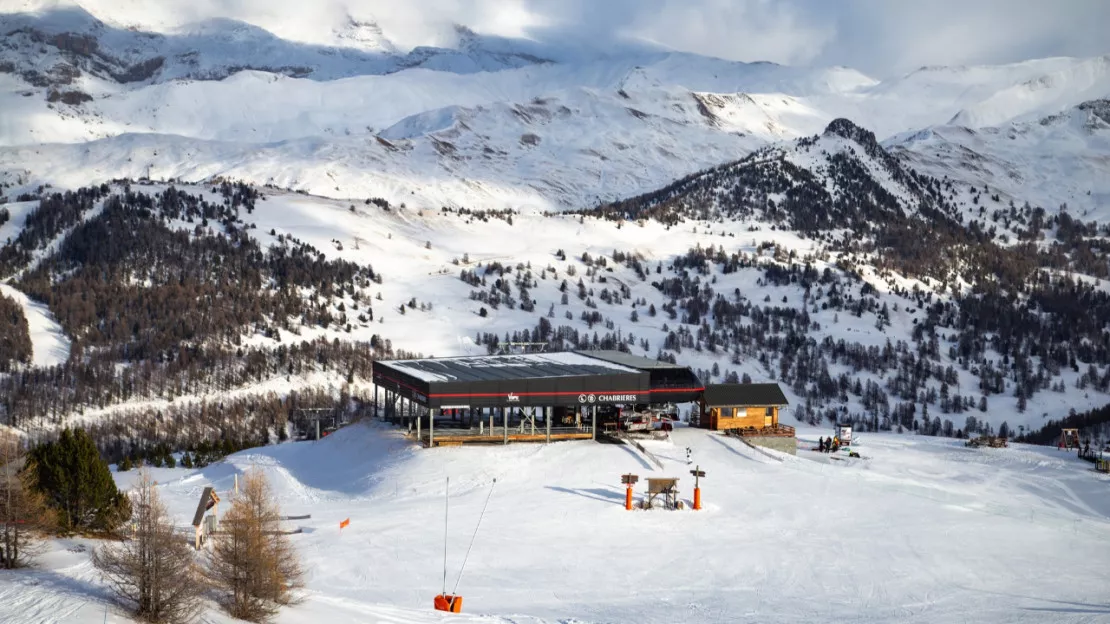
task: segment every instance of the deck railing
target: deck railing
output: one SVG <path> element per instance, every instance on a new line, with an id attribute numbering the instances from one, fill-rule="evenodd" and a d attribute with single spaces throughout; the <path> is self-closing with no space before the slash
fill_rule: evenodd
<path id="1" fill-rule="evenodd" d="M 753 427 L 730 429 L 728 433 L 744 437 L 795 437 L 795 428 L 787 425 L 778 424 L 772 426 L 759 428 Z"/>

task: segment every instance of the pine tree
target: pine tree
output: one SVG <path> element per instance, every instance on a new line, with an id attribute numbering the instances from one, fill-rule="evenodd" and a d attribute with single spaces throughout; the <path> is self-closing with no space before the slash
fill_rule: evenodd
<path id="1" fill-rule="evenodd" d="M 131 495 L 133 512 L 133 531 L 121 542 L 110 544 L 92 552 L 92 562 L 115 594 L 140 620 L 156 623 L 188 622 L 196 619 L 201 609 L 204 581 L 189 544 L 177 536 L 172 522 L 149 473 L 143 468 Z"/>
<path id="2" fill-rule="evenodd" d="M 221 523 L 226 533 L 214 541 L 209 561 L 208 574 L 214 586 L 224 594 L 224 606 L 233 617 L 258 622 L 266 620 L 273 616 L 281 606 L 291 604 L 293 600 L 292 591 L 301 586 L 303 573 L 294 549 L 280 529 L 281 514 L 268 483 L 259 469 L 251 469 L 243 475 L 240 492 L 232 498 L 230 508 Z"/>
<path id="3" fill-rule="evenodd" d="M 102 460 L 91 438 L 81 429 L 73 430 L 65 428 L 57 441 L 39 445 L 29 454 L 35 469 L 34 479 L 37 488 L 45 494 L 47 503 L 57 511 L 59 524 L 62 529 L 69 531 L 84 530 L 113 531 L 131 516 L 128 501 L 118 490 L 106 463 Z"/>
<path id="4" fill-rule="evenodd" d="M 35 467 L 31 464 L 23 465 L 27 459 L 26 454 L 15 436 L 0 436 L 0 569 L 11 569 L 26 566 L 43 550 L 42 535 L 55 527 L 55 515 L 47 508 L 45 498 L 34 486 Z"/>
<path id="5" fill-rule="evenodd" d="M 192 459 L 189 453 L 185 452 L 182 457 L 181 462 L 181 467 L 188 469 L 192 469 L 194 466 Z"/>

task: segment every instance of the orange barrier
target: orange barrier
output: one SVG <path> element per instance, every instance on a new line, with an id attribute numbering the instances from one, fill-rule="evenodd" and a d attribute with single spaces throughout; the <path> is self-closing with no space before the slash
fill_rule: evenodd
<path id="1" fill-rule="evenodd" d="M 633 510 L 633 490 L 630 484 L 626 489 L 626 495 L 625 506 L 626 510 Z"/>
<path id="2" fill-rule="evenodd" d="M 442 594 L 436 596 L 434 600 L 434 606 L 435 610 L 456 613 L 460 613 L 463 599 L 461 596 L 457 596 Z"/>
<path id="3" fill-rule="evenodd" d="M 702 509 L 701 504 L 701 499 L 700 488 L 695 488 L 694 491 L 693 509 L 698 510 Z"/>

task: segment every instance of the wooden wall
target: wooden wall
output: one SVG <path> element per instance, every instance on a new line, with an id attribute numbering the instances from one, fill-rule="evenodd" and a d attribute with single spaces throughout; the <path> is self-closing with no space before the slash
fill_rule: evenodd
<path id="1" fill-rule="evenodd" d="M 766 415 L 768 407 L 763 406 L 755 407 L 749 406 L 741 407 L 712 407 L 707 410 L 708 421 L 708 428 L 714 430 L 720 430 L 740 428 L 761 428 L 778 424 L 778 407 L 771 407 L 772 415 L 769 420 Z"/>

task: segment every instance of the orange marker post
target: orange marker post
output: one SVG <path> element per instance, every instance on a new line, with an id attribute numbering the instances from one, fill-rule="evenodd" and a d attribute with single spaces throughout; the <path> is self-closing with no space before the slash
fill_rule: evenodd
<path id="1" fill-rule="evenodd" d="M 705 472 L 700 470 L 700 466 L 696 466 L 694 470 L 689 471 L 695 478 L 695 482 L 693 506 L 693 510 L 701 510 L 700 478 L 705 477 Z"/>
<path id="2" fill-rule="evenodd" d="M 621 480 L 626 486 L 626 495 L 625 506 L 626 510 L 633 510 L 633 495 L 632 490 L 633 486 L 638 480 L 638 476 L 631 474 L 625 474 L 621 476 Z"/>
<path id="3" fill-rule="evenodd" d="M 350 519 L 349 518 L 342 521 L 340 522 L 339 526 L 340 530 L 347 527 L 350 523 Z"/>

